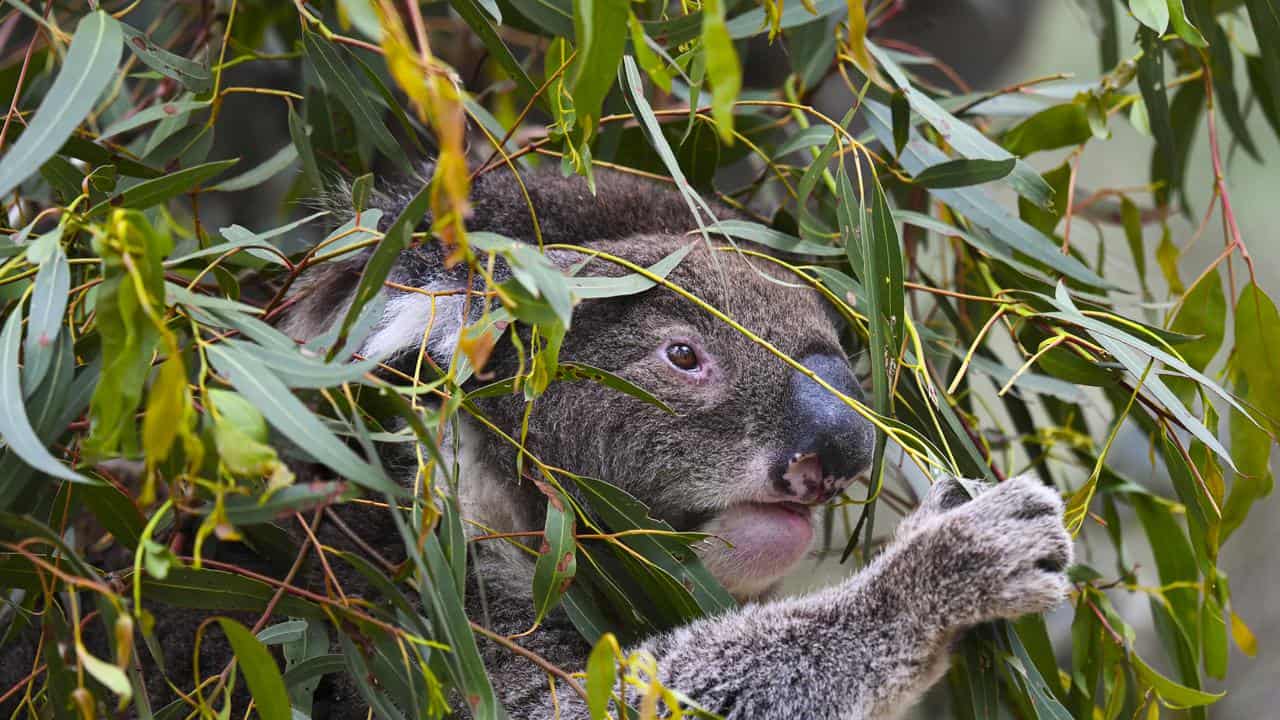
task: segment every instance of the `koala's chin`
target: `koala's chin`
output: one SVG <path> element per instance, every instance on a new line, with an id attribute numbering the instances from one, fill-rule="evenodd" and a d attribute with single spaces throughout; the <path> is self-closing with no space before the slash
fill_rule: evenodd
<path id="1" fill-rule="evenodd" d="M 782 501 L 778 503 L 748 502 L 732 505 L 698 530 L 713 536 L 700 546 L 700 559 L 717 580 L 739 601 L 757 598 L 773 589 L 807 553 L 812 543 L 814 531 L 812 506 Z"/>

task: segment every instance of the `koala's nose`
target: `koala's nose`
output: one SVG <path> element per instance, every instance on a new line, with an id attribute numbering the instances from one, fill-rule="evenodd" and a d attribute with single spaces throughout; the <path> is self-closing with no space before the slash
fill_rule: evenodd
<path id="1" fill-rule="evenodd" d="M 824 502 L 848 487 L 856 476 L 870 466 L 874 432 L 870 423 L 840 399 L 799 371 L 794 371 L 791 377 L 784 417 L 787 440 L 785 454 L 775 463 L 771 479 L 777 493 L 800 502 Z M 845 358 L 830 354 L 814 354 L 801 359 L 801 363 L 828 384 L 846 395 L 860 399 L 862 395 L 851 367 Z"/>

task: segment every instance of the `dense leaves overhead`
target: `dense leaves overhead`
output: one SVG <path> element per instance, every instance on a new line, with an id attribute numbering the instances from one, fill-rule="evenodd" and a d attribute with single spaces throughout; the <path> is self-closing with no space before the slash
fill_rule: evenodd
<path id="1" fill-rule="evenodd" d="M 439 717 L 462 698 L 480 719 L 506 717 L 477 650 L 482 627 L 464 611 L 468 541 L 455 472 L 438 433 L 487 393 L 520 393 L 532 404 L 555 382 L 595 382 L 670 411 L 646 390 L 600 369 L 560 361 L 559 348 L 581 299 L 637 294 L 662 283 L 762 345 L 751 329 L 666 280 L 684 253 L 608 278 L 566 274 L 533 245 L 467 229 L 470 181 L 485 168 L 551 165 L 589 177 L 604 165 L 670 182 L 707 238 L 730 238 L 744 252 L 764 252 L 827 295 L 867 357 L 868 403 L 846 397 L 879 431 L 872 475 L 837 501 L 824 550 L 864 563 L 887 531 L 882 518 L 908 510 L 926 478 L 946 473 L 997 480 L 1031 470 L 1067 497 L 1067 523 L 1082 541 L 1114 550 L 1075 567 L 1071 634 L 1052 638 L 1040 617 L 980 629 L 958 647 L 949 692 L 959 718 L 1206 717 L 1233 643 L 1250 656 L 1258 648 L 1217 561 L 1273 483 L 1269 459 L 1280 422 L 1280 316 L 1240 230 L 1228 180 L 1234 161 L 1279 166 L 1260 133 L 1280 130 L 1280 4 L 1275 0 L 1098 0 L 1087 7 L 1102 62 L 1096 77 L 1038 80 L 974 92 L 915 49 L 877 34 L 899 3 L 854 0 L 650 3 L 615 0 L 454 0 L 425 4 L 387 0 L 44 3 L 10 0 L 0 12 L 5 117 L 0 135 L 0 308 L 0 646 L 37 634 L 45 651 L 0 698 L 40 716 L 215 717 L 238 688 L 264 718 L 308 717 L 320 677 L 345 672 L 385 717 Z M 620 684 L 673 706 L 681 688 L 661 688 L 626 642 L 733 604 L 689 548 L 702 538 L 674 532 L 618 487 L 521 455 L 521 472 L 536 483 L 548 505 L 531 588 L 538 620 L 560 607 L 596 648 L 575 684 L 599 719 Z M 354 352 L 378 318 L 396 256 L 417 243 L 442 243 L 450 259 L 485 277 L 500 257 L 513 272 L 496 292 L 502 304 L 463 330 L 456 359 L 408 377 Z M 156 606 L 190 607 L 205 634 L 229 643 L 235 663 L 202 670 L 209 685 L 163 708 L 153 705 L 133 659 L 151 651 Z M 353 298 L 328 334 L 303 346 L 272 324 L 301 272 L 369 249 Z M 406 561 L 392 569 L 296 534 L 331 505 L 382 504 L 403 542 Z M 362 603 L 327 583 L 325 595 L 202 556 L 212 542 L 242 543 L 286 569 L 314 551 L 361 574 L 380 597 Z M 1086 148 L 1106 147 L 1125 123 L 1149 140 L 1150 164 L 1106 188 L 1079 183 Z M 531 327 L 519 376 L 468 384 L 515 323 Z M 377 178 L 415 173 L 429 155 L 434 168 L 393 217 L 367 206 Z M 379 460 L 379 444 L 416 444 L 416 486 L 401 487 Z M 742 70 L 767 42 L 786 49 L 775 85 L 757 83 Z M 1208 265 L 1190 266 L 1182 250 L 1221 226 L 1222 252 Z M 335 221 L 299 202 L 337 192 L 357 213 Z M 1143 473 L 1115 458 L 1119 443 L 1140 444 L 1155 468 Z M 1149 596 L 1150 619 L 1130 616 L 1115 600 L 1130 592 Z M 1155 559 L 1154 569 L 1134 564 L 1134 544 Z M 742 213 L 718 219 L 711 199 Z"/>

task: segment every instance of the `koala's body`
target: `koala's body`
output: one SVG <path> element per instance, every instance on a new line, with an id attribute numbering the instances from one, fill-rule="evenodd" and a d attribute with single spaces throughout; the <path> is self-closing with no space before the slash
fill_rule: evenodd
<path id="1" fill-rule="evenodd" d="M 1065 597 L 1071 549 L 1057 493 L 1029 478 L 1010 480 L 973 498 L 953 479 L 940 480 L 881 553 L 861 571 L 833 587 L 801 597 L 772 598 L 779 581 L 810 551 L 814 509 L 844 491 L 870 464 L 874 435 L 870 425 L 844 402 L 755 342 L 661 284 L 633 295 L 587 300 L 575 309 L 560 359 L 599 367 L 632 382 L 668 404 L 674 414 L 593 382 L 553 383 L 529 415 L 526 448 L 545 464 L 611 482 L 647 504 L 653 515 L 679 530 L 707 532 L 722 540 L 699 545 L 700 560 L 742 604 L 734 610 L 643 639 L 638 646 L 654 655 L 662 683 L 729 720 L 854 720 L 895 717 L 944 674 L 950 647 L 959 634 L 980 622 L 1046 610 Z M 595 195 L 582 180 L 535 172 L 524 177 L 543 243 L 583 245 L 583 251 L 552 250 L 553 261 L 591 275 L 622 275 L 626 271 L 590 253 L 604 253 L 646 266 L 692 244 L 668 279 L 729 315 L 832 387 L 852 397 L 860 393 L 832 312 L 818 292 L 766 259 L 705 242 L 678 193 L 631 177 L 598 171 Z M 440 365 L 448 364 L 464 324 L 476 318 L 487 300 L 470 298 L 466 267 L 447 269 L 438 243 L 404 251 L 390 279 L 437 295 L 390 289 L 384 313 L 361 350 L 411 372 L 423 348 Z M 583 669 L 590 649 L 561 609 L 552 611 L 533 634 L 520 635 L 534 626 L 531 555 L 501 540 L 472 542 L 467 608 L 471 619 L 571 673 Z M 541 531 L 547 498 L 518 472 L 512 443 L 464 415 L 455 445 L 462 515 L 497 533 Z M 560 681 L 553 695 L 544 670 L 512 649 L 481 639 L 482 653 L 501 703 L 518 720 L 588 720 L 587 706 Z M 322 332 L 349 306 L 364 259 L 325 264 L 301 278 L 283 329 L 301 342 Z M 149 603 L 168 676 L 139 652 L 153 708 L 174 699 L 173 687 L 192 688 L 193 637 L 204 615 Z M 314 528 L 322 543 L 396 564 L 405 558 L 401 538 L 386 510 L 348 504 Z M 467 227 L 531 242 L 537 237 L 526 198 L 507 170 L 479 177 Z M 312 716 L 317 720 L 366 719 L 369 707 L 350 678 L 335 673 L 316 689 Z M 517 438 L 525 415 L 523 397 L 506 395 L 475 401 L 495 428 Z M 33 666 L 35 643 L 17 647 L 0 666 L 0 688 L 16 684 Z M 226 645 L 212 636 L 199 645 L 200 667 L 214 673 L 232 657 Z M 231 543 L 206 554 L 266 574 L 277 572 Z M 505 341 L 497 346 L 485 371 L 506 378 L 517 370 L 518 356 Z M 385 464 L 411 485 L 417 464 L 390 457 Z M 311 567 L 293 580 L 323 592 L 325 574 Z M 386 219 L 396 216 L 406 199 L 390 194 L 378 197 Z M 347 594 L 359 594 L 363 579 L 354 572 L 340 577 Z M 90 634 L 85 643 L 105 657 L 105 638 Z M 470 708 L 457 696 L 451 704 L 464 717 Z M 248 701 L 241 682 L 235 705 Z"/>
<path id="2" fill-rule="evenodd" d="M 630 492 L 677 530 L 707 532 L 730 543 L 706 542 L 699 552 L 706 567 L 743 605 L 739 609 L 648 638 L 640 645 L 657 659 L 661 682 L 727 719 L 889 719 L 904 710 L 945 672 L 950 645 L 963 630 L 984 621 L 1046 610 L 1065 597 L 1071 550 L 1058 493 L 1028 478 L 1009 481 L 973 499 L 955 480 L 941 480 L 877 558 L 852 578 L 820 592 L 796 598 L 768 599 L 778 583 L 811 548 L 814 507 L 841 493 L 870 463 L 874 435 L 870 424 L 833 394 L 665 286 L 636 295 L 586 301 L 576 309 L 560 358 L 603 368 L 649 391 L 674 409 L 674 416 L 632 397 L 591 383 L 554 383 L 529 416 L 526 447 L 544 463 L 608 481 Z M 844 394 L 859 396 L 856 379 L 839 341 L 839 328 L 818 292 L 767 262 L 703 240 L 683 199 L 671 190 L 621 174 L 598 172 L 595 195 L 582 180 L 537 173 L 525 177 L 528 201 L 505 168 L 477 181 L 469 227 L 533 243 L 532 204 L 544 244 L 574 244 L 647 266 L 692 243 L 690 252 L 668 279 L 730 315 Z M 433 245 L 405 252 L 393 280 L 444 295 L 394 292 L 384 318 L 366 342 L 366 352 L 412 363 L 424 346 L 435 361 L 446 366 L 464 320 L 476 317 L 478 306 L 467 307 L 465 272 L 444 270 L 440 248 Z M 540 531 L 546 500 L 533 483 L 518 476 L 512 444 L 464 418 L 458 458 L 463 515 L 498 533 Z M 472 619 L 505 636 L 521 634 L 534 625 L 530 554 L 501 542 L 476 543 L 468 602 Z M 484 641 L 482 650 L 499 697 L 514 718 L 586 720 L 587 706 L 561 681 L 553 698 L 545 671 L 509 649 Z M 322 331 L 353 286 L 359 267 L 354 264 L 313 280 L 300 294 L 289 328 L 302 337 Z M 583 669 L 590 648 L 560 610 L 516 642 L 570 672 Z M 502 431 L 517 437 L 525 410 L 521 396 L 481 400 L 483 413 Z M 498 347 L 486 369 L 500 378 L 516 371 L 516 353 Z M 625 272 L 610 262 L 592 258 L 580 272 L 601 275 Z M 555 261 L 566 266 L 590 257 L 584 252 L 560 252 Z M 391 217 L 404 203 L 393 196 L 381 199 Z"/>

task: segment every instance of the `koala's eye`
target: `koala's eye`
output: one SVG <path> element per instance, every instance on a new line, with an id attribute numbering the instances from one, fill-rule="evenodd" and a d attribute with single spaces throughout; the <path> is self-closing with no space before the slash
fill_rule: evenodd
<path id="1" fill-rule="evenodd" d="M 666 348 L 665 354 L 667 359 L 674 367 L 688 372 L 692 372 L 698 370 L 700 366 L 697 354 L 691 346 L 681 343 L 674 343 Z"/>

